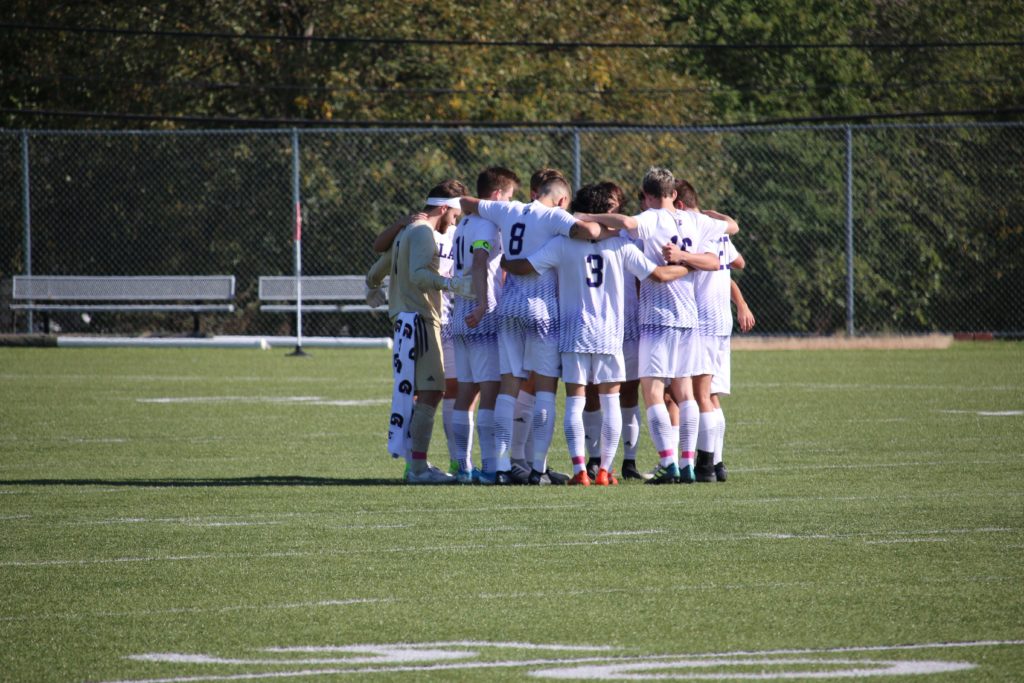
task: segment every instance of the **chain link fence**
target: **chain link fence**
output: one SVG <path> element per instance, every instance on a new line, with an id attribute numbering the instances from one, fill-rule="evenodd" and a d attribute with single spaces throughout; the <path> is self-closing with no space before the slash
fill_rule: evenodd
<path id="1" fill-rule="evenodd" d="M 555 128 L 497 129 L 383 129 L 295 131 L 85 132 L 0 131 L 0 272 L 8 293 L 11 275 L 235 275 L 236 312 L 204 316 L 207 333 L 274 335 L 295 333 L 294 315 L 260 312 L 258 276 L 294 273 L 295 194 L 302 205 L 302 269 L 304 275 L 362 274 L 374 261 L 370 243 L 378 231 L 420 206 L 428 188 L 447 177 L 460 178 L 472 188 L 479 170 L 495 163 L 514 169 L 524 180 L 539 166 L 559 167 L 575 185 L 612 179 L 635 198 L 641 176 L 650 165 L 666 166 L 698 188 L 703 206 L 735 216 L 742 229 L 735 241 L 749 266 L 735 275 L 764 334 L 913 334 L 937 331 L 989 331 L 1015 337 L 1024 332 L 1024 124 L 979 124 L 721 129 Z M 187 333 L 192 323 L 188 315 L 102 313 L 89 317 L 64 313 L 53 318 L 64 332 L 136 334 Z M 305 313 L 302 326 L 306 335 L 383 336 L 389 331 L 385 315 L 377 313 Z M 27 331 L 27 315 L 13 315 L 4 301 L 3 331 Z"/>

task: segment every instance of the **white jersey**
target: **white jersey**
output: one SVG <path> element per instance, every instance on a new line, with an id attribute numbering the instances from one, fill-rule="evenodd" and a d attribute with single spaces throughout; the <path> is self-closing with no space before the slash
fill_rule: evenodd
<path id="1" fill-rule="evenodd" d="M 439 261 L 439 274 L 443 277 L 451 277 L 454 269 L 454 260 L 452 252 L 453 238 L 453 228 L 450 226 L 444 235 L 434 229 L 434 238 L 437 245 Z M 454 296 L 449 292 L 441 292 L 441 312 L 440 321 L 443 338 L 451 335 L 449 326 Z"/>
<path id="2" fill-rule="evenodd" d="M 475 215 L 467 215 L 461 219 L 455 231 L 453 243 L 453 255 L 455 266 L 455 275 L 471 277 L 474 251 L 482 247 L 488 251 L 487 271 L 488 277 L 487 314 L 476 328 L 469 328 L 465 322 L 465 317 L 475 309 L 477 304 L 476 300 L 456 296 L 452 317 L 453 333 L 457 335 L 495 335 L 497 331 L 497 321 L 494 313 L 502 291 L 502 272 L 500 268 L 502 249 L 498 227 L 492 222 Z"/>
<path id="3" fill-rule="evenodd" d="M 536 200 L 529 204 L 481 200 L 478 206 L 480 216 L 496 224 L 500 230 L 503 253 L 508 260 L 527 258 L 537 251 L 555 236 L 567 236 L 577 221 L 572 215 L 560 208 L 549 207 Z M 557 333 L 557 277 L 553 270 L 542 275 L 508 276 L 497 311 L 499 318 L 517 318 L 526 322 L 540 332 L 546 334 Z"/>
<path id="4" fill-rule="evenodd" d="M 696 306 L 693 296 L 691 276 L 687 276 L 667 283 L 645 280 L 641 282 L 639 297 L 639 322 L 641 327 L 674 328 L 693 327 L 696 323 Z M 660 209 L 649 209 L 635 217 L 638 222 L 636 237 L 642 242 L 644 254 L 657 265 L 666 265 L 661 250 L 668 243 L 681 244 L 680 229 L 683 221 L 674 210 Z"/>
<path id="5" fill-rule="evenodd" d="M 646 279 L 656 267 L 631 241 L 621 236 L 600 241 L 584 241 L 562 237 L 553 239 L 539 251 L 529 257 L 530 262 L 540 274 L 558 270 L 559 331 L 559 352 L 606 354 L 621 353 L 624 333 L 624 301 L 626 288 L 634 286 L 633 276 Z"/>
<path id="6" fill-rule="evenodd" d="M 624 303 L 624 341 L 638 340 L 640 335 L 639 328 L 639 302 L 638 287 L 640 279 L 627 272 L 625 276 Z M 643 243 L 639 240 L 630 240 L 639 250 L 643 251 Z M 623 237 L 628 239 L 625 232 L 621 232 Z"/>
<path id="7" fill-rule="evenodd" d="M 731 336 L 733 323 L 731 305 L 731 263 L 738 257 L 738 253 L 727 234 L 721 234 L 716 243 L 718 247 L 719 269 L 715 271 L 702 271 L 695 273 L 695 293 L 698 311 L 700 334 L 714 336 Z"/>

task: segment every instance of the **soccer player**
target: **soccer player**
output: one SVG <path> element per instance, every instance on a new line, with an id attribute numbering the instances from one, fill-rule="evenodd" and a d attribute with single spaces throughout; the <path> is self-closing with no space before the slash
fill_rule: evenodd
<path id="1" fill-rule="evenodd" d="M 635 244 L 621 235 L 599 241 L 572 240 L 560 235 L 525 259 L 501 262 L 504 269 L 518 276 L 557 270 L 559 327 L 560 331 L 558 348 L 561 354 L 562 376 L 566 389 L 565 435 L 573 467 L 572 484 L 590 486 L 591 480 L 586 469 L 583 418 L 586 385 L 597 384 L 602 411 L 600 450 L 600 466 L 594 484 L 604 486 L 617 484 L 612 467 L 622 428 L 619 395 L 620 384 L 626 378 L 623 352 L 625 289 L 636 285 L 624 275 L 627 271 L 637 278 L 650 278 L 662 282 L 685 276 L 690 271 L 680 266 L 658 266 L 645 257 Z M 602 191 L 597 185 L 580 189 L 575 204 L 594 212 Z M 531 477 L 539 477 L 545 461 L 537 457 Z"/>
<path id="2" fill-rule="evenodd" d="M 701 372 L 693 378 L 693 390 L 699 410 L 699 425 L 696 444 L 695 480 L 699 482 L 725 481 L 727 473 L 721 454 L 720 444 L 724 442 L 725 421 L 718 399 L 718 393 L 730 393 L 730 339 L 733 323 L 730 299 L 734 288 L 739 291 L 730 275 L 731 269 L 742 269 L 746 262 L 733 245 L 728 234 L 723 234 L 717 239 L 719 268 L 713 271 L 701 271 L 694 274 L 694 290 L 698 313 Z M 680 180 L 677 184 L 676 206 L 679 210 L 692 213 L 699 222 L 704 215 L 734 223 L 730 217 L 713 211 L 700 211 L 698 193 L 688 181 Z M 738 310 L 742 327 L 751 328 L 753 318 L 740 292 Z M 665 253 L 669 261 L 677 256 L 672 247 Z"/>
<path id="3" fill-rule="evenodd" d="M 455 477 L 464 484 L 474 480 L 471 459 L 473 424 L 473 404 L 479 395 L 480 399 L 476 422 L 483 470 L 496 472 L 494 453 L 494 409 L 500 381 L 500 371 L 497 336 L 497 319 L 494 313 L 504 283 L 500 268 L 501 244 L 498 226 L 476 215 L 463 216 L 456 229 L 453 242 L 456 275 L 471 278 L 476 296 L 473 300 L 456 297 L 452 319 L 458 387 L 454 409 L 451 446 L 459 464 Z M 509 169 L 496 166 L 482 170 L 477 179 L 478 198 L 506 203 L 510 201 L 519 185 L 519 178 Z"/>
<path id="4" fill-rule="evenodd" d="M 498 335 L 502 378 L 495 409 L 495 472 L 482 472 L 478 480 L 483 484 L 512 484 L 512 466 L 509 452 L 517 393 L 530 372 L 535 373 L 536 399 L 533 420 L 533 466 L 546 473 L 546 458 L 553 434 L 555 410 L 555 395 L 560 368 L 558 347 L 557 286 L 555 274 L 511 276 L 507 278 L 497 310 L 499 321 Z M 596 223 L 577 220 L 564 209 L 569 205 L 570 189 L 565 180 L 555 177 L 540 185 L 537 198 L 529 204 L 518 202 L 494 202 L 466 196 L 461 199 L 463 212 L 481 216 L 499 226 L 504 257 L 508 259 L 525 259 L 556 235 L 592 239 L 600 237 L 605 230 Z"/>
<path id="5" fill-rule="evenodd" d="M 624 292 L 624 321 L 623 354 L 626 378 L 619 389 L 624 457 L 620 473 L 623 478 L 640 480 L 646 478 L 637 467 L 636 462 L 640 429 L 638 356 L 639 328 L 637 317 L 639 280 L 627 271 Z M 596 479 L 600 466 L 600 443 L 603 414 L 597 385 L 588 384 L 583 415 L 584 433 L 587 456 L 587 474 L 592 479 Z M 580 189 L 574 198 L 572 210 L 590 213 L 621 213 L 626 204 L 626 196 L 622 189 L 614 183 L 606 181 Z"/>
<path id="6" fill-rule="evenodd" d="M 443 362 L 445 375 L 445 392 L 442 403 L 442 420 L 451 463 L 449 470 L 454 475 L 458 470 L 457 459 L 453 449 L 452 427 L 457 386 L 454 338 L 451 320 L 451 314 L 456 297 L 447 292 L 443 292 L 441 314 L 441 338 Z M 433 231 L 439 260 L 439 273 L 444 277 L 450 277 L 454 274 L 453 241 L 454 229 L 445 232 Z M 373 249 L 380 254 L 387 251 L 402 228 L 418 219 L 426 218 L 423 213 L 412 213 L 406 221 L 401 219 L 378 235 L 373 241 Z"/>
<path id="7" fill-rule="evenodd" d="M 445 381 L 440 338 L 441 292 L 448 291 L 471 297 L 471 281 L 443 276 L 439 273 L 440 261 L 434 232 L 445 233 L 454 225 L 461 213 L 458 197 L 466 193 L 466 186 L 457 180 L 448 180 L 434 187 L 429 193 L 422 212 L 425 218 L 414 221 L 399 232 L 390 249 L 377 260 L 367 275 L 366 284 L 369 289 L 379 288 L 386 276 L 390 276 L 388 295 L 390 316 L 396 327 L 396 338 L 405 337 L 414 343 L 410 354 L 409 343 L 393 358 L 396 375 L 412 361 L 415 367 L 410 379 L 400 380 L 397 376 L 390 424 L 398 428 L 389 434 L 389 449 L 393 455 L 406 457 L 408 467 L 406 481 L 411 484 L 441 484 L 455 482 L 454 477 L 431 465 L 427 458 L 436 409 L 445 390 Z M 402 405 L 402 397 L 414 394 L 417 398 L 410 415 L 395 408 Z M 408 434 L 408 448 L 403 442 Z"/>
<path id="8" fill-rule="evenodd" d="M 687 477 L 681 476 L 679 444 L 690 440 L 688 430 L 692 421 L 692 439 L 696 440 L 698 412 L 694 401 L 691 419 L 692 381 L 697 361 L 694 341 L 697 319 L 692 276 L 669 282 L 642 281 L 639 295 L 640 331 L 639 360 L 642 392 L 647 406 L 648 429 L 659 455 L 659 465 L 648 484 L 661 484 L 693 481 L 693 452 L 683 451 Z M 626 228 L 632 238 L 642 240 L 645 254 L 655 263 L 666 264 L 663 249 L 671 243 L 684 246 L 676 261 L 692 270 L 718 268 L 717 256 L 708 252 L 715 247 L 707 241 L 718 234 L 701 234 L 694 218 L 675 209 L 675 178 L 668 169 L 653 167 L 644 176 L 642 186 L 648 208 L 636 217 L 579 215 L 582 220 L 593 220 L 615 227 Z M 670 386 L 683 416 L 677 440 L 665 402 L 665 387 Z M 720 234 L 728 227 L 723 220 L 719 226 Z"/>

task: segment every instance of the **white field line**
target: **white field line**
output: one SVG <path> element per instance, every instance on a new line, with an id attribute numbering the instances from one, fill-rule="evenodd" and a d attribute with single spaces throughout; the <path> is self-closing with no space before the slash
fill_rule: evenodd
<path id="1" fill-rule="evenodd" d="M 347 598 L 279 604 L 232 605 L 220 607 L 190 607 L 144 610 L 122 611 L 72 612 L 0 617 L 0 622 L 29 621 L 70 620 L 96 618 L 126 618 L 183 614 L 228 613 L 246 611 L 265 611 L 314 609 L 332 607 L 372 604 L 384 604 L 396 601 L 391 598 Z"/>
<path id="2" fill-rule="evenodd" d="M 1021 386 L 1017 385 L 968 386 L 957 384 L 950 385 L 944 384 L 899 384 L 865 383 L 850 384 L 836 383 L 792 382 L 744 382 L 741 386 L 745 388 L 768 389 L 792 389 L 822 391 L 843 391 L 909 390 L 926 391 L 946 391 L 960 393 L 971 393 L 999 391 L 1019 392 Z"/>
<path id="3" fill-rule="evenodd" d="M 318 396 L 250 396 L 219 396 L 135 398 L 136 403 L 151 404 L 208 404 L 231 403 L 280 404 L 291 404 L 325 406 L 361 406 L 390 404 L 391 399 L 340 400 L 328 399 Z"/>
<path id="4" fill-rule="evenodd" d="M 648 535 L 615 535 L 604 540 L 561 541 L 521 543 L 498 542 L 494 543 L 452 544 L 330 551 L 282 551 L 263 553 L 207 553 L 183 555 L 80 559 L 14 560 L 0 562 L 0 567 L 19 567 L 26 568 L 80 566 L 134 563 L 167 562 L 214 561 L 241 559 L 265 559 L 323 557 L 339 557 L 368 554 L 395 554 L 433 552 L 445 553 L 456 552 L 516 550 L 546 548 L 592 547 L 633 543 L 649 543 L 657 541 Z M 879 532 L 861 532 L 845 534 L 793 534 L 772 532 L 730 535 L 687 535 L 690 542 L 708 542 L 758 540 L 832 540 L 874 538 L 881 536 L 922 536 L 932 534 L 1008 533 L 1016 530 L 1007 528 L 975 528 L 977 529 L 918 530 Z"/>
<path id="5" fill-rule="evenodd" d="M 29 519 L 33 517 L 30 515 L 25 514 L 21 515 L 0 516 L 0 521 L 8 521 Z"/>
<path id="6" fill-rule="evenodd" d="M 917 538 L 897 539 L 887 540 L 865 541 L 864 543 L 868 545 L 883 545 L 909 543 L 942 543 L 949 542 L 949 539 L 940 537 L 933 537 L 931 538 Z"/>
<path id="7" fill-rule="evenodd" d="M 383 665 L 353 668 L 336 668 L 210 675 L 200 675 L 114 681 L 107 683 L 195 683 L 199 681 L 230 681 L 377 673 L 405 673 L 529 667 L 538 666 L 594 664 L 600 663 L 617 667 L 639 665 L 641 672 L 644 664 L 661 664 L 660 669 L 675 662 L 691 662 L 690 666 L 743 665 L 744 659 L 782 655 L 816 655 L 846 653 L 879 652 L 1021 645 L 1024 641 L 977 641 L 957 643 L 932 643 L 917 645 L 875 646 L 787 650 L 771 650 L 759 652 L 729 652 L 718 654 L 699 654 L 632 656 L 583 657 L 571 659 L 546 659 L 499 661 L 452 662 L 447 663 Z M 804 672 L 800 678 L 855 677 L 867 667 L 879 665 L 897 665 L 887 673 L 917 674 L 972 669 L 974 664 L 955 662 L 879 662 L 871 660 L 779 660 L 749 661 L 753 664 L 850 664 L 860 667 L 843 671 Z M 129 657 L 135 660 L 174 663 L 178 661 L 196 663 L 205 655 L 189 655 L 174 653 L 150 653 Z M 752 677 L 747 675 L 709 673 L 703 679 L 731 679 Z M 636 677 L 621 669 L 614 678 L 618 680 Z M 766 672 L 756 677 L 766 679 L 777 677 Z M 662 678 L 648 673 L 643 679 Z M 275 665 L 288 665 L 286 661 L 275 661 Z M 416 651 L 404 650 L 411 657 Z M 574 674 L 573 678 L 587 677 Z"/>
<path id="8" fill-rule="evenodd" d="M 36 383 L 41 380 L 52 380 L 65 382 L 74 381 L 83 381 L 90 382 L 115 380 L 119 383 L 169 382 L 214 382 L 218 385 L 233 382 L 256 383 L 265 383 L 268 377 L 262 376 L 185 375 L 140 375 L 76 374 L 29 374 L 1 373 L 0 380 L 23 380 Z M 290 375 L 286 377 L 276 377 L 273 381 L 297 384 L 306 383 L 313 383 L 337 385 L 339 380 L 335 377 Z M 347 387 L 362 387 L 391 386 L 391 379 L 383 377 L 379 379 L 345 381 Z"/>
<path id="9" fill-rule="evenodd" d="M 984 417 L 1009 417 L 1024 416 L 1024 410 L 985 411 L 965 410 L 941 410 L 937 412 L 948 414 L 961 414 L 974 415 Z"/>

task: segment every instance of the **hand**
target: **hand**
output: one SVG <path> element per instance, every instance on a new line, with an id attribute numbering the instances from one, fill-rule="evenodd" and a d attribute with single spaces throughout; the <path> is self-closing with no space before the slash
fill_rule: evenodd
<path id="1" fill-rule="evenodd" d="M 744 306 L 737 309 L 737 321 L 741 331 L 745 333 L 750 331 L 755 325 L 755 319 L 748 306 Z"/>
<path id="2" fill-rule="evenodd" d="M 472 299 L 476 298 L 473 292 L 472 280 L 470 276 L 457 276 L 459 277 L 448 278 L 446 282 L 446 290 L 464 298 Z"/>
<path id="3" fill-rule="evenodd" d="M 678 263 L 685 263 L 685 256 L 686 252 L 673 243 L 668 243 L 662 247 L 662 254 L 667 264 Z"/>
<path id="4" fill-rule="evenodd" d="M 477 327 L 487 313 L 487 307 L 479 304 L 470 314 L 465 317 L 465 321 L 468 327 L 472 329 Z"/>
<path id="5" fill-rule="evenodd" d="M 417 221 L 423 221 L 427 219 L 427 214 L 422 212 L 415 213 L 411 213 L 408 217 L 408 223 L 410 224 Z"/>
<path id="6" fill-rule="evenodd" d="M 372 288 L 367 287 L 365 295 L 366 304 L 372 307 L 378 307 L 387 305 L 388 301 L 386 291 L 382 288 L 378 287 Z"/>

